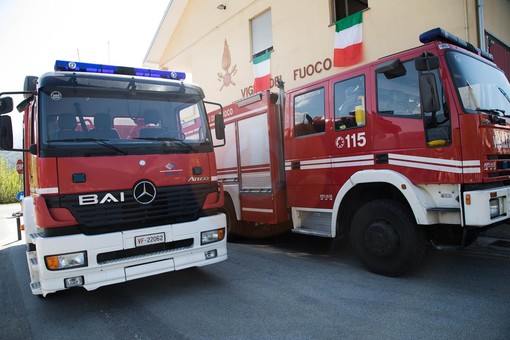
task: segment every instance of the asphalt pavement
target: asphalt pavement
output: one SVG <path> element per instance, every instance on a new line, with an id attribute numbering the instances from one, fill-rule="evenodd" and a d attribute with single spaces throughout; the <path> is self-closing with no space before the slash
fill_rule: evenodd
<path id="1" fill-rule="evenodd" d="M 0 339 L 64 340 L 69 339 L 290 339 L 508 339 L 510 308 L 510 258 L 444 252 L 430 249 L 422 266 L 415 272 L 400 278 L 390 278 L 367 272 L 355 257 L 347 239 L 340 240 L 332 249 L 327 239 L 288 233 L 275 239 L 263 241 L 245 240 L 229 244 L 229 260 L 201 268 L 192 268 L 104 287 L 88 292 L 83 289 L 73 289 L 49 295 L 45 298 L 34 297 L 30 291 L 23 244 L 12 246 L 0 251 Z"/>
<path id="2" fill-rule="evenodd" d="M 20 210 L 17 204 L 0 208 L 0 339 L 219 339 L 470 339 L 509 339 L 510 321 L 510 251 L 493 243 L 505 240 L 482 236 L 475 246 L 461 252 L 444 252 L 430 249 L 422 267 L 413 274 L 399 278 L 389 278 L 367 272 L 355 257 L 346 238 L 333 245 L 324 239 L 288 233 L 272 240 L 246 240 L 229 245 L 229 260 L 214 265 L 169 273 L 101 288 L 90 292 L 80 289 L 65 291 L 38 298 L 31 295 L 23 241 L 17 241 L 16 221 L 11 214 Z"/>

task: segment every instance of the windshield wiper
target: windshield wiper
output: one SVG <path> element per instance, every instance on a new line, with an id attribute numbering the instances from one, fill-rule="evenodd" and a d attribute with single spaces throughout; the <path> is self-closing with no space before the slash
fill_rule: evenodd
<path id="1" fill-rule="evenodd" d="M 498 89 L 503 95 L 507 100 L 510 104 L 510 98 L 508 94 L 500 87 L 498 87 Z"/>
<path id="2" fill-rule="evenodd" d="M 505 115 L 505 110 L 499 109 L 488 109 L 476 108 L 476 110 L 482 112 L 499 116 L 503 115 L 504 117 Z"/>
<path id="3" fill-rule="evenodd" d="M 502 116 L 506 117 L 505 115 L 505 111 L 501 109 L 486 109 L 478 108 L 475 110 L 489 114 L 490 120 L 493 124 L 505 125 L 506 123 L 505 119 L 499 117 Z"/>
<path id="4" fill-rule="evenodd" d="M 86 138 L 74 138 L 70 139 L 59 139 L 49 140 L 46 142 L 93 142 L 98 144 L 107 148 L 109 148 L 121 154 L 126 155 L 128 154 L 128 152 L 117 147 L 107 142 L 107 139 Z"/>
<path id="5" fill-rule="evenodd" d="M 128 152 L 117 147 L 107 142 L 107 140 L 101 139 L 89 138 L 89 140 L 94 142 L 98 144 L 116 151 L 121 154 L 126 155 L 128 154 Z"/>
<path id="6" fill-rule="evenodd" d="M 167 142 L 172 142 L 174 146 L 175 145 L 180 146 L 184 148 L 189 151 L 190 150 L 196 151 L 195 150 L 197 149 L 195 147 L 187 143 L 180 139 L 171 137 L 139 137 L 133 139 L 144 140 L 154 141 Z"/>

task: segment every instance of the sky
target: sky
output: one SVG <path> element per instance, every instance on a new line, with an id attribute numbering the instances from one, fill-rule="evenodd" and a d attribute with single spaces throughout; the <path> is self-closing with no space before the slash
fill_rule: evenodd
<path id="1" fill-rule="evenodd" d="M 39 75 L 52 70 L 56 59 L 140 67 L 159 25 L 170 0 L 147 0 L 143 1 L 129 0 L 0 0 L 0 91 L 11 90 L 21 90 L 25 75 Z"/>
<path id="2" fill-rule="evenodd" d="M 171 0 L 0 0 L 0 92 L 23 90 L 23 83 L 26 75 L 38 76 L 52 71 L 56 59 L 137 67 L 143 66 L 143 60 L 154 37 L 165 12 Z M 13 118 L 13 125 L 21 126 L 20 114 L 10 114 Z M 15 105 L 23 98 L 14 97 Z"/>

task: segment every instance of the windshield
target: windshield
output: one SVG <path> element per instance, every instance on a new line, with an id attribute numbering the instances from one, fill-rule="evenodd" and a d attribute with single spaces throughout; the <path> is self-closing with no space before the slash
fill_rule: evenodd
<path id="1" fill-rule="evenodd" d="M 144 91 L 122 88 L 106 88 L 95 86 L 50 86 L 41 89 L 39 96 L 39 117 L 41 153 L 44 156 L 71 156 L 113 154 L 179 153 L 196 151 L 211 146 L 209 133 L 203 101 L 199 93 L 187 93 L 183 91 Z"/>
<path id="2" fill-rule="evenodd" d="M 447 61 L 465 112 L 469 113 L 486 112 L 501 115 L 510 115 L 510 85 L 503 72 L 492 66 L 467 55 L 453 51 L 448 51 L 446 55 Z"/>

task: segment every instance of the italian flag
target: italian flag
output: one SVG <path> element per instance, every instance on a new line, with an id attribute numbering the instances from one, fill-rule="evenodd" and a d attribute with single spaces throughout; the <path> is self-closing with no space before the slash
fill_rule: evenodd
<path id="1" fill-rule="evenodd" d="M 254 83 L 254 92 L 257 92 L 271 88 L 270 87 L 270 55 L 269 50 L 263 54 L 253 59 L 253 63 L 254 75 L 255 78 Z"/>
<path id="2" fill-rule="evenodd" d="M 362 12 L 357 12 L 349 16 L 336 22 L 336 27 L 334 51 L 334 66 L 339 67 L 352 65 L 360 62 L 362 58 Z"/>

